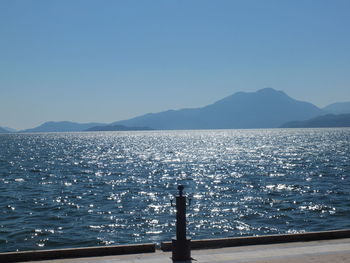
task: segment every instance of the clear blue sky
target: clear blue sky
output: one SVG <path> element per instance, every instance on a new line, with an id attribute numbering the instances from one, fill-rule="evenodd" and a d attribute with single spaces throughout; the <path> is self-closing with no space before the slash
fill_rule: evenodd
<path id="1" fill-rule="evenodd" d="M 0 0 L 0 126 L 8 126 L 19 129 L 33 127 L 50 120 L 56 121 L 65 120 L 80 122 L 110 122 L 128 118 L 145 113 L 178 108 L 203 106 L 239 91 L 253 91 L 266 87 L 282 90 L 294 98 L 309 101 L 319 106 L 340 101 L 350 101 L 350 0 L 242 0 L 182 1 L 170 0 L 156 1 L 80 0 L 21 0 Z"/>

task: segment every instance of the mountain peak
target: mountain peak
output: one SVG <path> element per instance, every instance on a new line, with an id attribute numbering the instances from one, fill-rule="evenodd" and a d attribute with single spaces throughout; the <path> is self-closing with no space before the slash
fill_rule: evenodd
<path id="1" fill-rule="evenodd" d="M 231 104 L 242 101 L 243 100 L 250 100 L 248 101 L 255 100 L 278 100 L 282 98 L 283 96 L 284 100 L 293 100 L 287 94 L 282 91 L 279 91 L 269 87 L 268 87 L 261 89 L 254 92 L 237 92 L 214 103 L 213 105 L 222 104 Z"/>
<path id="2" fill-rule="evenodd" d="M 270 87 L 267 87 L 263 88 L 259 90 L 255 91 L 258 92 L 279 92 L 277 90 Z"/>
<path id="3" fill-rule="evenodd" d="M 255 92 L 255 93 L 260 94 L 264 93 L 267 94 L 279 94 L 283 95 L 281 94 L 288 96 L 287 94 L 286 94 L 282 91 L 274 89 L 270 87 L 266 87 L 266 88 L 261 89 Z"/>

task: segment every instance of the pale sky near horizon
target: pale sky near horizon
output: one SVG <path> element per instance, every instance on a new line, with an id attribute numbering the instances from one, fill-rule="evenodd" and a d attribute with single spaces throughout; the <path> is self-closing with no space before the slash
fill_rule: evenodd
<path id="1" fill-rule="evenodd" d="M 147 113 L 180 108 L 204 106 L 239 91 L 254 91 L 267 87 L 282 90 L 295 99 L 311 102 L 320 107 L 335 102 L 350 101 L 350 0 L 217 0 L 148 1 L 76 0 L 1 0 L 0 6 L 0 125 L 18 129 L 31 128 L 47 121 L 103 122 L 107 123 Z"/>

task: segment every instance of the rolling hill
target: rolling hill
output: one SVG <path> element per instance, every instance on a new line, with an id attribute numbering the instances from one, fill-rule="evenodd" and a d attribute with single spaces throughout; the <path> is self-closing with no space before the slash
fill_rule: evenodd
<path id="1" fill-rule="evenodd" d="M 286 123 L 281 126 L 281 128 L 313 128 L 334 127 L 350 127 L 350 114 L 341 114 L 337 115 L 333 114 L 329 114 L 321 116 L 320 116 L 304 121 L 295 121 Z"/>
<path id="2" fill-rule="evenodd" d="M 46 122 L 41 125 L 37 127 L 20 131 L 21 132 L 27 133 L 36 132 L 76 132 L 83 131 L 96 126 L 101 126 L 106 124 L 98 123 L 78 123 L 66 121 L 62 121 L 60 122 Z"/>
<path id="3" fill-rule="evenodd" d="M 343 114 L 350 113 L 350 102 L 337 102 L 339 103 L 334 103 L 327 106 L 323 108 L 324 111 L 328 113 L 337 114 Z"/>

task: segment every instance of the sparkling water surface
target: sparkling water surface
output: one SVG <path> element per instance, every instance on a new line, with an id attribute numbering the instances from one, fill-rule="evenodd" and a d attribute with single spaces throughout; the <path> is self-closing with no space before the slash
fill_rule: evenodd
<path id="1" fill-rule="evenodd" d="M 169 241 L 175 234 L 175 210 L 169 205 L 177 191 L 177 184 L 185 184 L 185 193 L 193 199 L 188 209 L 188 232 L 193 239 L 315 231 L 350 228 L 350 128 L 338 129 L 291 129 L 245 130 L 172 131 L 21 134 L 0 134 L 0 251 L 30 250 L 120 244 Z"/>

